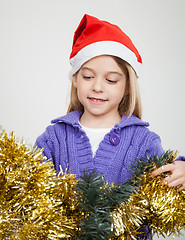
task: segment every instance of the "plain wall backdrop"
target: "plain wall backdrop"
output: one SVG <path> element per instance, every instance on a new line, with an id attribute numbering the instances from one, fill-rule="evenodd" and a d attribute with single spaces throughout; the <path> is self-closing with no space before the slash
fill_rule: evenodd
<path id="1" fill-rule="evenodd" d="M 163 149 L 178 150 L 181 155 L 185 154 L 185 146 L 184 142 L 185 130 L 184 122 L 185 116 L 184 99 L 185 77 L 184 79 L 185 59 L 185 0 L 179 0 L 96 0 L 92 1 L 84 0 L 70 0 L 66 1 L 58 0 L 0 0 L 0 125 L 8 132 L 14 131 L 17 137 L 22 138 L 29 144 L 33 145 L 36 139 L 45 129 L 49 125 L 51 120 L 66 113 L 70 91 L 70 82 L 68 75 L 70 68 L 69 59 L 74 31 L 85 13 L 89 14 L 118 25 L 129 35 L 139 51 L 143 59 L 142 76 L 138 79 L 140 88 L 143 107 L 143 120 L 150 122 L 150 129 L 161 135 Z M 185 239 L 184 236 L 177 239 Z"/>

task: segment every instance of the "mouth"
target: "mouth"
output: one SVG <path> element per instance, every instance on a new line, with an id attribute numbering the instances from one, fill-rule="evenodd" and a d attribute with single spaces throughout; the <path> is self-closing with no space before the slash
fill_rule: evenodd
<path id="1" fill-rule="evenodd" d="M 96 98 L 92 97 L 88 97 L 89 100 L 93 102 L 97 102 L 101 103 L 102 102 L 106 102 L 108 100 L 104 99 Z"/>

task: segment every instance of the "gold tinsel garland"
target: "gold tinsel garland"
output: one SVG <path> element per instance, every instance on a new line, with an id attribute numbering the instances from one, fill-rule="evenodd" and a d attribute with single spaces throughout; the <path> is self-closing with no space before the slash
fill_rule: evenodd
<path id="1" fill-rule="evenodd" d="M 145 225 L 150 226 L 151 230 L 151 234 L 153 237 L 156 233 L 157 236 L 161 235 L 164 237 L 172 235 L 179 235 L 181 230 L 185 229 L 185 191 L 179 191 L 177 187 L 169 188 L 167 184 L 161 184 L 162 180 L 170 173 L 164 173 L 154 178 L 150 176 L 151 171 L 144 174 L 140 178 L 141 182 L 138 189 L 136 193 L 131 196 L 126 204 L 122 204 L 116 209 L 112 212 L 114 227 L 115 236 L 118 237 L 113 239 L 136 240 L 137 231 L 140 227 Z M 169 162 L 173 162 L 176 156 L 176 154 L 171 153 Z M 156 170 L 157 168 L 156 164 L 152 162 L 151 166 L 151 170 Z"/>
<path id="2" fill-rule="evenodd" d="M 137 201 L 138 197 L 140 199 L 141 207 L 145 208 L 148 212 L 148 215 L 146 215 L 150 221 L 150 225 L 152 229 L 154 234 L 165 236 L 173 235 L 177 234 L 178 235 L 183 228 L 184 230 L 185 224 L 185 191 L 179 191 L 178 188 L 169 188 L 167 184 L 161 184 L 161 180 L 165 177 L 163 176 L 158 176 L 152 179 L 148 173 L 142 177 L 142 183 L 136 194 L 133 197 L 133 203 Z"/>
<path id="3" fill-rule="evenodd" d="M 28 146 L 16 139 L 13 133 L 8 136 L 5 131 L 1 131 L 0 136 L 0 235 L 0 239 L 17 239 L 21 240 L 30 239 L 77 239 L 77 234 L 80 229 L 80 221 L 87 217 L 88 213 L 81 212 L 77 198 L 75 187 L 78 181 L 75 179 L 75 175 L 68 173 L 61 174 L 61 176 L 56 176 L 55 170 L 51 161 L 47 161 L 43 156 L 41 150 L 30 150 Z M 151 179 L 150 175 L 149 171 L 140 176 L 140 183 L 137 191 L 133 193 L 127 201 L 118 205 L 111 213 L 113 233 L 109 240 L 136 240 L 137 231 L 142 225 L 150 226 L 153 234 L 167 236 L 171 234 L 179 234 L 181 230 L 185 228 L 185 191 L 178 191 L 178 188 L 168 188 L 167 184 L 163 185 L 161 183 L 162 179 L 167 175 L 164 174 Z M 154 165 L 151 166 L 150 170 L 155 170 L 158 166 Z M 175 159 L 175 154 L 171 154 L 171 161 Z"/>
<path id="4" fill-rule="evenodd" d="M 9 137 L 3 130 L 0 135 L 0 226 L 0 239 L 17 239 L 21 240 L 30 239 L 71 239 L 76 236 L 77 226 L 79 223 L 79 214 L 77 208 L 77 202 L 75 196 L 74 185 L 76 184 L 75 175 L 67 173 L 57 177 L 52 163 L 44 158 L 41 150 L 31 150 L 24 144 L 15 139 L 14 133 L 11 133 Z"/>
<path id="5" fill-rule="evenodd" d="M 112 240 L 137 240 L 138 229 L 143 225 L 144 221 L 145 218 L 148 213 L 148 209 L 144 208 L 137 203 L 139 203 L 138 201 L 139 199 L 134 198 L 131 196 L 128 201 L 127 204 L 122 204 L 116 209 L 110 214 L 112 214 L 114 230 L 114 237 L 109 239 Z"/>

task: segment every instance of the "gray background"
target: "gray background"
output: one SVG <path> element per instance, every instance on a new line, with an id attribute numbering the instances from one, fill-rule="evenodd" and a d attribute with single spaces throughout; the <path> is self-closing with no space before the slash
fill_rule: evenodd
<path id="1" fill-rule="evenodd" d="M 14 131 L 17 137 L 22 138 L 29 144 L 33 145 L 37 136 L 41 134 L 52 119 L 65 114 L 69 100 L 70 82 L 68 75 L 70 68 L 68 60 L 71 49 L 73 33 L 85 13 L 92 15 L 119 25 L 131 38 L 140 52 L 143 59 L 142 73 L 139 82 L 143 106 L 143 120 L 150 122 L 150 129 L 160 135 L 164 149 L 178 150 L 180 154 L 185 154 L 184 138 L 185 134 L 184 118 L 185 114 L 184 103 L 184 97 L 185 79 L 184 75 L 185 61 L 185 0 L 179 0 L 100 0 L 89 1 L 85 0 L 70 0 L 66 1 L 58 0 L 0 0 L 0 124 L 7 132 Z M 184 236 L 177 239 L 185 239 Z"/>

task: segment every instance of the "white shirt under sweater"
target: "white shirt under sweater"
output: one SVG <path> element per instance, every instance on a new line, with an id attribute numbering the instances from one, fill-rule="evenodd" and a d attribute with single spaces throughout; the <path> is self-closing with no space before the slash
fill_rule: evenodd
<path id="1" fill-rule="evenodd" d="M 80 124 L 83 130 L 84 130 L 90 141 L 91 147 L 93 153 L 93 157 L 94 157 L 101 141 L 103 140 L 105 135 L 109 132 L 110 132 L 111 128 L 91 128 L 85 127 Z"/>

